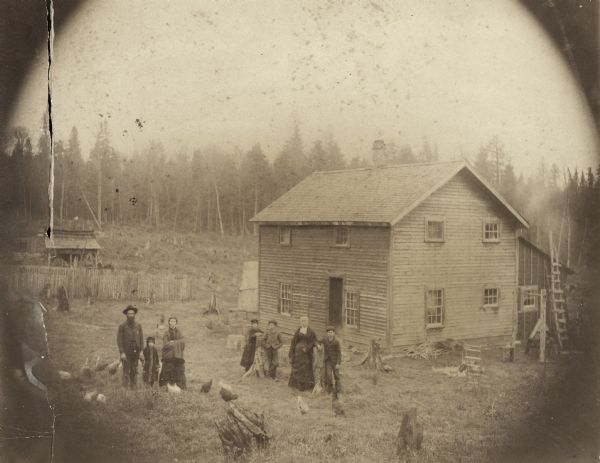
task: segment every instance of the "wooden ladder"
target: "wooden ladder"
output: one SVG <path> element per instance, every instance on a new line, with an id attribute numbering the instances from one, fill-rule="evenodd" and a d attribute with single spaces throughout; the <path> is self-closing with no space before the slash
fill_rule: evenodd
<path id="1" fill-rule="evenodd" d="M 550 290 L 550 298 L 552 305 L 552 316 L 555 328 L 559 349 L 562 351 L 566 350 L 569 342 L 567 327 L 567 320 L 566 301 L 564 297 L 564 293 L 561 286 L 561 280 L 560 269 L 561 265 L 558 259 L 557 252 L 553 244 L 551 231 L 549 235 L 551 257 Z"/>

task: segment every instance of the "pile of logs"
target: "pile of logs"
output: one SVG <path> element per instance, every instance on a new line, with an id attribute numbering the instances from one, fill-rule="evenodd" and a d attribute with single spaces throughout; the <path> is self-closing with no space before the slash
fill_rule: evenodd
<path id="1" fill-rule="evenodd" d="M 270 438 L 265 429 L 264 414 L 259 415 L 238 405 L 233 402 L 228 402 L 228 407 L 227 414 L 223 418 L 215 420 L 215 425 L 225 453 L 227 455 L 235 458 L 239 457 L 255 448 L 264 448 L 268 445 Z"/>

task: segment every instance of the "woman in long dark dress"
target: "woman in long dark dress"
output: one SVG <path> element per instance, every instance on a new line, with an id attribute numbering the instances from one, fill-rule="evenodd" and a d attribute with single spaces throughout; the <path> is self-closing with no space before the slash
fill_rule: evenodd
<path id="1" fill-rule="evenodd" d="M 295 333 L 292 339 L 289 354 L 290 363 L 292 368 L 288 385 L 302 391 L 314 388 L 314 380 L 312 360 L 313 354 L 313 348 L 316 342 L 316 334 L 308 325 L 308 317 L 301 317 L 300 320 L 301 325 Z"/>
<path id="2" fill-rule="evenodd" d="M 258 322 L 259 323 L 257 319 L 251 319 L 251 326 L 248 332 L 247 338 L 246 345 L 243 352 L 240 364 L 244 368 L 247 372 L 254 362 L 255 354 L 256 350 L 257 334 L 263 333 L 258 326 Z"/>

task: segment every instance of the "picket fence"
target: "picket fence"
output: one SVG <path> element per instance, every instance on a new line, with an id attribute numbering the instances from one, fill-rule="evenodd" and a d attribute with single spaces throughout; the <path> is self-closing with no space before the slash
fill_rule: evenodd
<path id="1" fill-rule="evenodd" d="M 55 295 L 60 286 L 64 286 L 67 290 L 69 298 L 85 298 L 90 297 L 101 300 L 116 300 L 120 299 L 146 301 L 150 299 L 157 301 L 182 301 L 195 300 L 200 294 L 200 279 L 188 276 L 158 275 L 121 270 L 96 269 L 92 268 L 75 268 L 40 266 L 1 266 L 0 271 L 0 278 L 4 279 L 10 289 L 15 292 L 36 295 L 42 294 L 45 287 L 51 295 Z"/>

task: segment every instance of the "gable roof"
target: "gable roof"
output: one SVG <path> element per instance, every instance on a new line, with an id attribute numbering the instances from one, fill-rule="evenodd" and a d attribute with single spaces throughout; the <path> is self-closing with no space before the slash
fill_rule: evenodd
<path id="1" fill-rule="evenodd" d="M 395 224 L 426 199 L 460 172 L 466 171 L 502 205 L 504 209 L 525 227 L 529 227 L 527 221 L 486 181 L 473 170 L 464 160 L 458 161 L 412 164 L 340 171 L 315 172 L 309 176 L 257 214 L 251 221 L 262 223 L 349 223 L 386 226 Z"/>
<path id="2" fill-rule="evenodd" d="M 102 248 L 97 241 L 93 230 L 63 230 L 55 229 L 52 233 L 51 238 L 45 238 L 45 243 L 46 249 L 84 250 L 97 250 Z"/>

